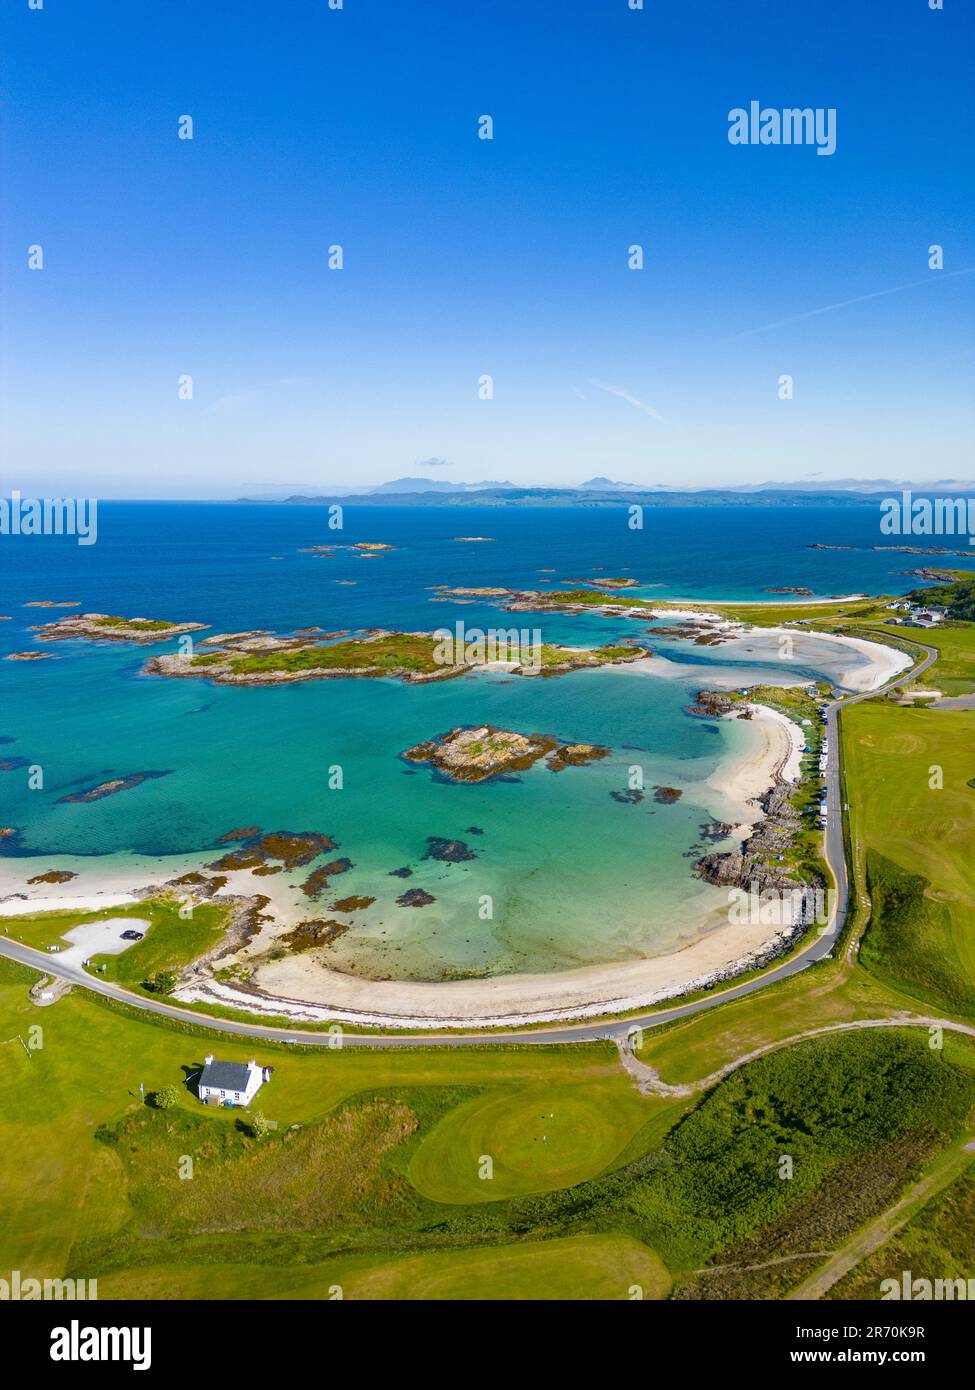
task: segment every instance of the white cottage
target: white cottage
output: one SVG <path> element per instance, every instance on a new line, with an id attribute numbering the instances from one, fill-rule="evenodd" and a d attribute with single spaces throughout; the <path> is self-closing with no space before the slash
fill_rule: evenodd
<path id="1" fill-rule="evenodd" d="M 245 1064 L 215 1060 L 212 1055 L 207 1055 L 198 1083 L 199 1098 L 204 1104 L 243 1106 L 249 1105 L 264 1082 L 270 1080 L 270 1068 L 258 1066 L 255 1060 L 251 1060 Z"/>

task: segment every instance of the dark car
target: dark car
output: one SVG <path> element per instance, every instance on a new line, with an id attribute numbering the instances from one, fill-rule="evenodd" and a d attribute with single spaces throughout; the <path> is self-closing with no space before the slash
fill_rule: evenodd
<path id="1" fill-rule="evenodd" d="M 144 933 L 131 929 L 123 931 L 121 935 L 121 939 L 131 941 L 137 941 L 143 939 Z"/>

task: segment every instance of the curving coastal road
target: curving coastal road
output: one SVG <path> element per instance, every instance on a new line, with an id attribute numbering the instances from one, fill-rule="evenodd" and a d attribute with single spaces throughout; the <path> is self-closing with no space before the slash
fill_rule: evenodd
<path id="1" fill-rule="evenodd" d="M 829 810 L 824 853 L 836 880 L 835 908 L 828 926 L 789 959 L 754 978 L 692 1001 L 620 1020 L 539 1027 L 530 1032 L 486 1029 L 475 1033 L 425 1034 L 386 1033 L 358 1034 L 342 1030 L 342 1047 L 395 1048 L 518 1045 L 545 1045 L 625 1039 L 633 1030 L 650 1027 L 688 1016 L 744 996 L 794 974 L 829 955 L 845 921 L 849 902 L 849 878 L 844 845 L 838 717 L 841 708 L 885 693 L 928 669 L 938 656 L 937 650 L 915 643 L 925 654 L 922 660 L 876 690 L 828 702 L 826 726 L 833 752 L 826 776 L 826 798 Z M 242 1038 L 330 1047 L 336 1046 L 336 1035 L 211 1018 L 174 1004 L 138 996 L 117 985 L 86 973 L 82 967 L 60 963 L 51 955 L 0 937 L 0 955 L 125 1004 L 139 1011 Z"/>

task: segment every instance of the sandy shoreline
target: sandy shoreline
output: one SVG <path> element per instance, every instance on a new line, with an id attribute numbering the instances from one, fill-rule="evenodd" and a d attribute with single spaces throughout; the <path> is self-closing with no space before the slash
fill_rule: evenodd
<path id="1" fill-rule="evenodd" d="M 654 618 L 664 619 L 673 618 L 692 623 L 696 622 L 706 629 L 718 632 L 727 637 L 753 635 L 775 638 L 789 637 L 798 649 L 805 638 L 850 649 L 867 658 L 867 664 L 839 672 L 837 684 L 858 694 L 875 690 L 912 665 L 912 658 L 898 649 L 886 644 L 852 636 L 787 626 L 759 627 L 743 625 L 723 615 L 720 611 L 660 609 L 653 612 Z M 647 660 L 657 664 L 652 669 L 654 674 L 668 675 L 673 673 L 673 668 L 682 669 L 679 664 L 668 661 L 666 657 L 654 656 Z M 721 671 L 716 668 L 715 681 L 721 683 Z M 636 668 L 644 664 L 637 661 Z M 808 683 L 804 679 L 796 684 Z"/>
<path id="2" fill-rule="evenodd" d="M 758 732 L 761 741 L 739 758 L 722 763 L 708 780 L 709 785 L 734 802 L 755 803 L 770 787 L 776 778 L 796 782 L 801 774 L 801 760 L 805 747 L 805 737 L 800 727 L 785 715 L 764 705 L 749 703 L 746 707 L 751 713 L 750 727 Z M 737 719 L 737 712 L 723 717 Z M 752 823 L 759 818 L 757 812 L 752 817 Z"/>
<path id="3" fill-rule="evenodd" d="M 218 1003 L 256 1013 L 302 1021 L 338 1021 L 391 1028 L 516 1026 L 521 1023 L 565 1020 L 631 1011 L 740 973 L 773 947 L 782 930 L 764 924 L 732 924 L 719 907 L 701 937 L 679 950 L 639 960 L 542 974 L 521 974 L 479 980 L 430 983 L 365 980 L 328 969 L 308 955 L 294 955 L 260 964 L 252 988 L 206 978 L 175 992 L 176 1001 Z M 158 885 L 201 863 L 203 855 L 189 865 L 184 857 L 121 868 L 108 875 L 79 858 L 49 856 L 45 860 L 79 874 L 67 884 L 27 886 L 15 860 L 0 861 L 1 918 L 32 911 L 132 908 L 140 896 L 132 891 Z M 747 728 L 757 736 L 752 747 L 723 765 L 709 783 L 742 811 L 742 833 L 761 816 L 756 801 L 777 777 L 792 778 L 805 737 L 791 719 L 757 704 Z M 232 872 L 222 896 L 269 893 L 271 921 L 237 959 L 263 953 L 302 915 L 284 886 L 244 871 Z M 39 859 L 29 860 L 31 877 L 39 870 Z"/>
<path id="4" fill-rule="evenodd" d="M 337 1021 L 389 1028 L 484 1028 L 585 1018 L 640 1009 L 734 977 L 770 956 L 789 936 L 788 928 L 729 921 L 727 910 L 717 906 L 702 925 L 702 935 L 679 950 L 639 960 L 555 972 L 436 983 L 364 980 L 326 968 L 311 955 L 291 955 L 278 960 L 263 959 L 250 986 L 202 978 L 176 991 L 175 1000 L 217 1003 L 250 1012 L 307 1021 Z M 127 865 L 116 859 L 111 871 L 92 869 L 91 859 L 63 855 L 0 860 L 0 918 L 26 911 L 130 907 L 144 891 L 203 864 L 213 851 L 167 859 L 132 859 Z M 777 779 L 796 780 L 806 739 L 801 728 L 783 714 L 761 705 L 751 705 L 752 747 L 724 762 L 709 779 L 709 786 L 742 810 L 743 828 L 761 818 L 757 802 Z M 222 896 L 268 894 L 270 921 L 243 951 L 220 964 L 260 956 L 309 909 L 295 898 L 295 886 L 242 871 L 230 873 Z M 843 643 L 870 659 L 842 682 L 856 691 L 875 689 L 911 663 L 903 652 L 863 639 L 813 632 L 817 640 Z M 650 655 L 644 660 L 617 668 L 617 672 L 687 675 L 687 667 Z M 26 885 L 26 877 L 48 867 L 70 868 L 79 876 L 65 885 Z M 731 627 L 720 615 L 695 611 L 687 617 Z M 773 637 L 783 633 L 800 640 L 804 634 L 784 628 L 756 630 Z M 661 616 L 675 616 L 674 610 L 661 610 Z"/>

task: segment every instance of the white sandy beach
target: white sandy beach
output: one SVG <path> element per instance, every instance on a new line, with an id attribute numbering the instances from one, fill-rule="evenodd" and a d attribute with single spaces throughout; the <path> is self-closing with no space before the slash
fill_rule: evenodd
<path id="1" fill-rule="evenodd" d="M 733 802 L 755 803 L 769 788 L 775 777 L 795 783 L 801 774 L 801 761 L 805 746 L 805 737 L 800 727 L 785 715 L 764 705 L 750 703 L 746 707 L 753 714 L 748 726 L 758 734 L 756 745 L 739 758 L 723 762 L 709 779 L 709 784 Z M 752 824 L 759 817 L 757 812 L 751 816 Z"/>
<path id="2" fill-rule="evenodd" d="M 535 975 L 512 975 L 483 980 L 442 983 L 380 982 L 360 979 L 325 968 L 313 955 L 294 955 L 261 963 L 255 977 L 258 994 L 210 978 L 178 991 L 175 997 L 186 1002 L 207 1001 L 299 1021 L 332 1020 L 388 1027 L 487 1027 L 588 1017 L 640 1008 L 739 972 L 775 938 L 777 929 L 766 924 L 729 924 L 722 891 L 716 889 L 710 922 L 702 923 L 704 934 L 680 950 L 642 960 Z M 90 860 L 60 856 L 49 863 L 75 871 L 79 877 L 64 885 L 27 885 L 15 861 L 5 861 L 0 869 L 0 894 L 11 894 L 0 901 L 0 917 L 34 911 L 130 908 L 138 900 L 130 888 L 156 885 L 200 864 L 182 858 L 114 870 L 109 876 L 92 867 Z M 721 768 L 710 784 L 740 809 L 745 826 L 761 815 L 755 803 L 777 777 L 795 777 L 804 740 L 801 730 L 785 716 L 756 704 L 748 729 L 758 735 L 750 749 Z M 239 958 L 263 955 L 281 933 L 306 914 L 291 887 L 279 881 L 255 880 L 249 869 L 230 873 L 224 894 L 268 893 L 272 899 L 266 911 L 272 919 Z M 29 860 L 31 877 L 39 871 L 38 859 Z"/>
<path id="3" fill-rule="evenodd" d="M 367 981 L 325 970 L 307 957 L 299 956 L 267 964 L 259 974 L 258 983 L 266 997 L 244 993 L 218 981 L 179 991 L 177 997 L 186 1001 L 207 1001 L 300 1021 L 338 1021 L 390 1028 L 437 1027 L 449 1028 L 515 1026 L 526 1023 L 568 1020 L 632 1011 L 698 988 L 748 968 L 753 955 L 768 945 L 779 929 L 750 924 L 721 927 L 680 951 L 647 960 L 540 975 L 511 975 L 486 980 L 429 984 Z"/>
<path id="4" fill-rule="evenodd" d="M 645 959 L 544 974 L 503 976 L 481 980 L 434 983 L 365 980 L 328 969 L 311 953 L 269 960 L 265 954 L 280 935 L 307 914 L 307 905 L 285 877 L 256 879 L 247 870 L 230 873 L 224 895 L 269 895 L 269 921 L 237 959 L 256 963 L 255 991 L 208 978 L 176 992 L 179 999 L 233 1005 L 246 1011 L 303 1020 L 334 1020 L 384 1027 L 487 1027 L 588 1017 L 638 1009 L 741 973 L 783 930 L 764 924 L 730 924 L 722 890 L 716 890 L 710 920 L 701 923 L 702 934 L 683 948 Z M 109 873 L 92 866 L 91 858 L 53 856 L 0 862 L 0 917 L 22 912 L 69 908 L 80 910 L 131 906 L 138 891 L 200 866 L 209 855 L 114 863 Z M 789 718 L 762 705 L 752 705 L 752 747 L 724 764 L 709 779 L 710 786 L 741 810 L 744 829 L 762 815 L 756 803 L 777 778 L 796 780 L 806 737 Z M 901 652 L 863 639 L 815 633 L 815 639 L 849 646 L 869 660 L 850 671 L 842 684 L 858 691 L 875 689 L 911 663 Z M 613 671 L 686 677 L 687 667 L 655 655 Z M 25 879 L 48 867 L 70 868 L 79 876 L 67 884 L 26 886 Z M 800 643 L 806 634 L 785 628 L 759 630 L 768 637 L 786 633 Z"/>
<path id="5" fill-rule="evenodd" d="M 852 636 L 784 626 L 755 628 L 737 623 L 716 611 L 654 610 L 653 616 L 661 619 L 672 618 L 699 623 L 704 629 L 721 631 L 726 636 L 780 639 L 785 636 L 791 639 L 796 660 L 801 660 L 803 643 L 813 641 L 849 649 L 866 658 L 864 663 L 839 672 L 836 684 L 858 694 L 878 689 L 913 663 L 906 653 L 886 644 Z M 645 668 L 655 674 L 666 676 L 687 670 L 663 657 L 653 656 Z M 736 685 L 741 679 L 716 670 L 714 679 L 719 688 L 726 688 L 731 680 Z M 634 666 L 639 667 L 644 664 L 638 661 Z"/>

